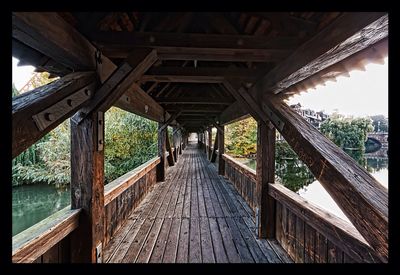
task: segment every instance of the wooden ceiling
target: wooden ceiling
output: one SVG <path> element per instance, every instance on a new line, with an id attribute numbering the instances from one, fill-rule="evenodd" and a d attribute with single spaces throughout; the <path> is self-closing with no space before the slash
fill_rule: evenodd
<path id="1" fill-rule="evenodd" d="M 64 12 L 58 14 L 82 34 L 116 65 L 122 64 L 126 57 L 137 48 L 148 47 L 157 49 L 158 60 L 142 77 L 138 83 L 142 89 L 171 114 L 181 112 L 176 121 L 192 130 L 209 125 L 210 121 L 215 121 L 226 108 L 236 102 L 234 95 L 222 84 L 226 78 L 233 79 L 247 89 L 253 86 L 259 79 L 268 74 L 302 45 L 341 16 L 339 12 L 222 12 L 215 13 L 181 12 Z M 20 64 L 31 64 L 37 66 L 37 71 L 48 71 L 54 76 L 64 76 L 72 70 L 13 38 L 13 55 L 21 59 Z M 292 89 L 291 94 L 297 91 Z"/>

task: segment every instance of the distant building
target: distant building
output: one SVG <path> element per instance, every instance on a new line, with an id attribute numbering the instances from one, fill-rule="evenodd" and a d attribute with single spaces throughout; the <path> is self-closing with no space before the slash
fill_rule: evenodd
<path id="1" fill-rule="evenodd" d="M 290 105 L 291 108 L 303 117 L 314 126 L 314 127 L 319 128 L 322 122 L 328 118 L 329 116 L 321 111 L 319 112 L 315 112 L 314 110 L 308 109 L 303 109 L 300 103 L 298 103 L 296 104 Z"/>

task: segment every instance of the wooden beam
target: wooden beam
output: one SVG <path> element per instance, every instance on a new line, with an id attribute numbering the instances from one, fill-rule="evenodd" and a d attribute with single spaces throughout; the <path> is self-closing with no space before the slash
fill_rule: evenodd
<path id="1" fill-rule="evenodd" d="M 159 83 L 155 82 L 147 89 L 146 93 L 149 94 L 159 85 L 157 84 Z"/>
<path id="2" fill-rule="evenodd" d="M 176 77 L 180 77 L 189 78 L 190 76 L 197 77 L 220 77 L 237 78 L 246 81 L 250 82 L 255 81 L 260 74 L 260 70 L 258 69 L 241 68 L 235 67 L 228 68 L 204 67 L 196 67 L 198 68 L 190 67 L 155 67 L 148 70 L 142 78 L 146 78 L 155 77 L 155 78 L 162 77 L 167 77 L 173 79 Z"/>
<path id="3" fill-rule="evenodd" d="M 268 113 L 272 113 L 275 119 L 271 119 L 275 127 L 280 128 L 280 132 L 302 161 L 306 164 L 317 179 L 328 192 L 342 210 L 364 238 L 377 252 L 383 261 L 387 261 L 388 255 L 388 191 L 383 186 L 352 158 L 322 134 L 287 105 L 280 101 L 271 99 L 262 104 L 263 109 Z"/>
<path id="4" fill-rule="evenodd" d="M 250 115 L 246 108 L 239 101 L 235 101 L 234 103 L 229 106 L 220 114 L 219 118 L 219 122 L 221 125 L 225 125 L 231 123 L 250 117 Z"/>
<path id="5" fill-rule="evenodd" d="M 209 105 L 230 105 L 231 101 L 224 100 L 218 101 L 214 101 L 210 98 L 208 102 L 207 99 L 208 98 L 200 97 L 165 97 L 161 98 L 156 98 L 155 100 L 160 104 L 188 104 Z"/>
<path id="6" fill-rule="evenodd" d="M 165 130 L 167 132 L 166 137 L 166 149 L 167 149 L 169 154 L 167 158 L 168 164 L 170 167 L 174 166 L 174 158 L 171 146 L 169 139 L 169 137 L 168 132 L 166 127 Z"/>
<path id="7" fill-rule="evenodd" d="M 281 80 L 291 74 L 295 75 L 304 72 L 301 78 L 294 78 L 289 88 L 282 92 L 293 94 L 292 87 L 296 87 L 295 84 L 310 76 L 324 70 L 324 74 L 329 75 L 329 71 L 334 70 L 338 66 L 332 65 L 331 61 L 339 66 L 342 61 L 345 65 L 348 62 L 352 63 L 352 59 L 357 59 L 358 53 L 363 53 L 366 47 L 373 47 L 382 43 L 376 43 L 376 40 L 382 41 L 386 40 L 387 34 L 387 16 L 378 17 L 384 13 L 346 13 L 336 19 L 329 27 L 329 30 L 324 30 L 305 44 L 284 61 L 270 71 L 254 85 L 249 89 L 249 94 L 259 102 L 262 102 L 262 95 L 268 97 L 268 93 L 274 92 L 273 86 Z M 240 107 L 240 103 L 234 103 L 224 111 L 221 115 L 224 124 L 238 120 L 247 115 L 248 111 Z M 351 47 L 344 51 L 347 55 L 342 55 L 334 51 L 330 51 L 322 57 L 331 60 L 322 66 L 317 66 L 311 69 L 300 69 L 307 64 L 307 68 L 311 68 L 311 62 L 324 52 L 321 51 L 337 47 L 342 49 L 348 46 Z M 357 36 L 366 40 L 357 40 Z M 365 27 L 365 26 L 372 22 L 371 26 Z M 342 33 L 341 28 L 346 29 Z M 375 38 L 372 33 L 377 34 Z M 349 43 L 352 40 L 355 44 Z M 335 54 L 339 54 L 337 59 Z M 331 59 L 327 58 L 330 54 Z M 347 25 L 352 27 L 347 28 Z"/>
<path id="8" fill-rule="evenodd" d="M 218 133 L 217 133 L 215 138 L 213 150 L 211 157 L 211 160 L 209 160 L 213 163 L 215 163 L 216 159 L 216 151 L 218 147 L 218 135 L 219 137 Z"/>
<path id="9" fill-rule="evenodd" d="M 155 50 L 146 48 L 142 49 L 138 49 L 131 55 L 127 59 L 106 81 L 95 94 L 93 98 L 88 105 L 81 109 L 77 115 L 77 122 L 81 121 L 92 112 L 95 112 L 99 110 L 104 112 L 112 106 L 133 83 L 140 79 L 147 69 L 152 66 L 157 59 L 157 54 Z"/>
<path id="10" fill-rule="evenodd" d="M 176 113 L 172 115 L 168 119 L 161 127 L 160 129 L 159 127 L 159 131 L 162 131 L 168 127 L 171 122 L 181 115 L 181 112 L 177 112 L 179 113 Z"/>
<path id="11" fill-rule="evenodd" d="M 261 109 L 256 102 L 247 92 L 247 91 L 242 88 L 240 82 L 238 81 L 227 80 L 223 82 L 223 85 L 238 102 L 247 109 L 247 112 L 251 114 L 253 118 L 257 120 L 261 120 L 265 122 L 267 119 L 265 115 L 261 110 Z"/>
<path id="12" fill-rule="evenodd" d="M 144 75 L 140 78 L 142 82 L 147 82 L 149 81 L 161 83 L 159 82 L 168 82 L 189 83 L 219 83 L 223 82 L 224 78 L 223 76 L 205 76 L 197 75 L 199 76 L 181 75 L 161 75 L 163 76 L 157 75 Z"/>
<path id="13" fill-rule="evenodd" d="M 208 48 L 193 48 L 166 47 L 162 48 L 158 48 L 159 58 L 162 60 L 187 60 L 210 61 L 237 62 L 245 62 L 249 61 L 256 62 L 277 62 L 281 61 L 289 55 L 290 51 L 282 49 L 230 49 Z M 111 57 L 114 53 L 105 50 Z"/>
<path id="14" fill-rule="evenodd" d="M 81 72 L 79 73 L 72 73 L 60 79 L 13 98 L 12 105 L 12 134 L 13 138 L 12 149 L 12 154 L 13 158 L 18 155 L 77 111 L 84 103 L 90 99 L 97 85 L 96 76 L 94 72 Z"/>
<path id="15" fill-rule="evenodd" d="M 150 96 L 144 91 L 140 88 L 141 87 L 134 82 L 125 92 L 115 103 L 114 106 L 118 107 L 124 110 L 141 116 L 158 122 L 163 122 L 164 116 L 164 109 Z"/>
<path id="16" fill-rule="evenodd" d="M 222 34 L 238 34 L 238 32 L 236 29 L 228 20 L 222 13 L 217 12 L 213 12 L 211 13 L 204 13 L 205 16 L 207 20 L 213 29 L 218 32 Z"/>
<path id="17" fill-rule="evenodd" d="M 161 181 L 165 181 L 166 171 L 166 156 L 165 151 L 166 153 L 166 146 L 167 130 L 165 127 L 162 131 L 158 131 L 158 155 L 160 158 L 160 162 L 157 166 L 156 171 L 157 182 Z M 164 124 L 165 123 L 159 122 L 158 124 L 158 128 L 161 129 L 161 128 Z"/>
<path id="18" fill-rule="evenodd" d="M 370 63 L 374 63 L 383 64 L 385 56 L 389 55 L 388 54 L 388 38 L 385 38 L 371 46 L 350 56 L 338 63 L 336 63 L 303 80 L 291 86 L 287 89 L 283 93 L 285 97 L 295 94 L 304 89 L 303 87 L 310 88 L 314 88 L 319 84 L 324 85 L 325 81 L 331 80 L 336 82 L 336 78 L 343 75 L 343 76 L 348 75 L 349 71 L 354 70 L 365 70 L 364 65 Z"/>
<path id="19" fill-rule="evenodd" d="M 260 93 L 278 93 L 306 78 L 331 65 L 339 62 L 349 56 L 368 47 L 369 46 L 388 36 L 388 15 L 382 12 L 359 12 L 355 13 L 344 13 L 340 16 L 332 23 L 300 47 L 282 62 L 271 70 L 254 85 L 251 89 L 253 96 L 256 96 L 256 91 L 260 91 Z"/>
<path id="20" fill-rule="evenodd" d="M 19 59 L 18 66 L 31 65 L 37 68 L 35 70 L 42 70 L 48 72 L 53 75 L 64 76 L 72 72 L 73 71 L 64 66 L 56 62 L 52 59 L 34 49 L 19 41 L 13 38 L 12 41 L 12 56 Z"/>
<path id="21" fill-rule="evenodd" d="M 74 71 L 95 70 L 96 68 L 95 54 L 97 50 L 88 40 L 71 25 L 64 20 L 61 16 L 54 12 L 14 12 L 12 15 L 12 21 L 13 29 L 12 36 L 17 40 L 27 45 L 49 57 L 55 61 Z M 101 66 L 98 70 L 100 81 L 104 82 L 116 67 L 108 58 L 103 56 Z"/>
<path id="22" fill-rule="evenodd" d="M 275 129 L 270 122 L 266 123 L 262 121 L 258 121 L 257 130 L 257 139 L 256 184 L 256 189 L 258 209 L 258 237 L 261 238 L 275 239 L 275 220 L 276 216 L 275 209 L 275 201 L 269 194 L 269 183 L 274 183 L 275 179 L 275 142 L 276 134 Z"/>
<path id="23" fill-rule="evenodd" d="M 225 162 L 222 156 L 224 153 L 224 132 L 217 129 L 218 141 L 218 153 L 219 157 L 218 164 L 218 174 L 224 176 L 225 174 Z"/>
<path id="24" fill-rule="evenodd" d="M 255 50 L 283 49 L 288 50 L 294 49 L 300 41 L 296 38 L 290 37 L 277 37 L 272 39 L 265 37 L 256 37 L 252 35 L 235 35 L 213 34 L 185 33 L 173 33 L 141 32 L 116 32 L 111 36 L 104 32 L 97 31 L 90 34 L 89 38 L 104 52 L 114 53 L 115 54 L 106 56 L 124 58 L 136 47 L 151 47 L 162 51 L 167 48 L 183 48 L 214 49 L 242 49 L 250 51 Z"/>
<path id="25" fill-rule="evenodd" d="M 97 262 L 96 251 L 96 247 L 102 244 L 104 233 L 104 147 L 104 113 L 100 112 L 95 112 L 78 124 L 74 119 L 70 119 L 71 127 L 71 209 L 77 209 L 82 208 L 79 227 L 71 234 L 71 258 L 72 262 L 81 262 L 92 263 Z"/>

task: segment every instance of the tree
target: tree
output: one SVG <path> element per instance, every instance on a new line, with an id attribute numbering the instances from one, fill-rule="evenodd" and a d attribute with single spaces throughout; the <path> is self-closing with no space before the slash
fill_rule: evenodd
<path id="1" fill-rule="evenodd" d="M 228 154 L 232 154 L 236 156 L 244 156 L 249 157 L 252 155 L 256 154 L 257 132 L 257 122 L 251 117 L 246 119 L 230 124 L 226 126 L 226 150 Z"/>
<path id="2" fill-rule="evenodd" d="M 365 150 L 365 143 L 367 139 L 367 134 L 373 130 L 372 121 L 370 118 L 361 118 L 345 117 L 341 115 L 335 114 L 326 120 L 321 124 L 320 131 L 324 134 L 338 146 L 344 149 L 355 149 L 363 151 Z"/>

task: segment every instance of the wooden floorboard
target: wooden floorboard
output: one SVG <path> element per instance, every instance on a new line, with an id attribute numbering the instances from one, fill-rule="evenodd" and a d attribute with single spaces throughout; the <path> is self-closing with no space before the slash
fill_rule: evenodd
<path id="1" fill-rule="evenodd" d="M 130 215 L 128 219 L 112 237 L 104 250 L 105 262 L 142 263 L 236 263 L 269 263 L 290 262 L 291 260 L 276 241 L 262 240 L 256 238 L 253 212 L 246 202 L 242 199 L 233 186 L 217 173 L 215 166 L 206 159 L 205 154 L 196 148 L 196 144 L 189 144 L 173 167 L 168 168 L 165 182 L 160 182 L 154 185 L 153 189 Z"/>

